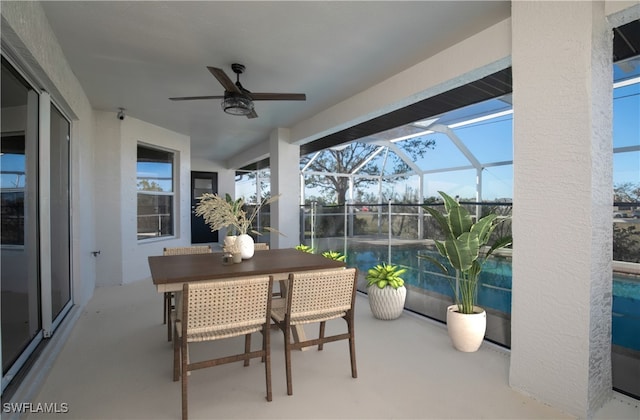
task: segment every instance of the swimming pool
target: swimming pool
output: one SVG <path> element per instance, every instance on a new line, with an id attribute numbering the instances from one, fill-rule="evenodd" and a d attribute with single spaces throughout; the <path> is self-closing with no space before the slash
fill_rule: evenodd
<path id="1" fill-rule="evenodd" d="M 640 351 L 640 279 L 636 276 L 627 276 L 614 273 L 613 280 L 612 343 L 619 346 Z M 453 291 L 448 280 L 436 266 L 426 260 L 416 258 L 418 253 L 425 253 L 424 247 L 399 246 L 392 248 L 392 263 L 404 266 L 408 270 L 403 277 L 407 285 L 421 289 L 429 293 L 453 298 Z M 488 260 L 480 276 L 477 302 L 479 306 L 510 318 L 511 310 L 511 289 L 512 275 L 511 260 L 504 258 L 496 258 Z M 356 266 L 362 272 L 366 272 L 372 266 L 383 261 L 388 261 L 388 248 L 384 246 L 361 249 L 351 249 L 347 254 L 347 262 L 349 266 Z M 436 252 L 429 255 L 441 258 Z"/>

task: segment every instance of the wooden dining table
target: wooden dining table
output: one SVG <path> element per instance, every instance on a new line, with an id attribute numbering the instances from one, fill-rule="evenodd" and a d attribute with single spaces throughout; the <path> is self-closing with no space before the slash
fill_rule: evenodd
<path id="1" fill-rule="evenodd" d="M 347 265 L 343 262 L 332 260 L 321 255 L 304 252 L 291 248 L 286 249 L 275 249 L 255 251 L 254 256 L 240 263 L 223 265 L 223 253 L 194 254 L 162 256 L 152 256 L 148 257 L 152 280 L 158 292 L 171 292 L 181 291 L 184 283 L 191 282 L 214 280 L 225 280 L 265 275 L 273 275 L 275 280 L 286 280 L 289 273 L 294 272 L 343 268 Z"/>
<path id="2" fill-rule="evenodd" d="M 280 281 L 280 291 L 286 291 L 285 282 L 288 278 L 289 273 L 319 270 L 338 269 L 347 266 L 344 262 L 332 260 L 321 255 L 304 252 L 292 248 L 284 249 L 256 250 L 253 257 L 239 263 L 224 265 L 222 252 L 202 254 L 155 256 L 148 257 L 152 280 L 158 292 L 175 292 L 179 294 L 183 289 L 183 284 L 192 282 L 218 280 L 228 280 L 267 275 L 272 275 L 275 281 Z M 294 332 L 294 340 L 304 340 L 304 331 L 301 327 Z M 177 295 L 176 302 L 180 303 Z"/>

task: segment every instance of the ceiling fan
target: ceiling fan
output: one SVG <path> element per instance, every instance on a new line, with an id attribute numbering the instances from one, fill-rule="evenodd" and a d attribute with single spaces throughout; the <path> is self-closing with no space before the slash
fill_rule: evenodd
<path id="1" fill-rule="evenodd" d="M 225 89 L 224 95 L 206 96 L 176 97 L 168 98 L 173 101 L 192 100 L 222 99 L 221 105 L 225 113 L 233 115 L 247 116 L 247 118 L 255 118 L 259 115 L 255 112 L 253 101 L 260 100 L 287 100 L 302 101 L 306 100 L 306 95 L 299 93 L 254 93 L 249 91 L 242 86 L 239 80 L 240 75 L 244 72 L 245 66 L 234 62 L 231 67 L 237 78 L 235 83 L 231 80 L 223 70 L 218 68 L 207 66 L 207 68 L 218 81 Z"/>

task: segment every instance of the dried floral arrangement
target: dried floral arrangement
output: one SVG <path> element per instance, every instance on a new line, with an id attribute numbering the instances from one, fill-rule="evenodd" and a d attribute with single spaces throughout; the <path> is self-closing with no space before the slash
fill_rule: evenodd
<path id="1" fill-rule="evenodd" d="M 267 197 L 255 206 L 249 215 L 243 208 L 246 204 L 243 198 L 233 200 L 228 193 L 224 198 L 217 194 L 205 193 L 198 199 L 200 200 L 196 208 L 196 215 L 204 218 L 205 223 L 207 223 L 212 231 L 216 231 L 226 227 L 232 228 L 232 234 L 239 234 L 237 235 L 252 233 L 259 235 L 261 233 L 252 229 L 252 224 L 258 213 L 262 207 L 276 201 L 280 196 Z M 277 232 L 277 230 L 264 226 L 264 230 L 271 232 Z"/>

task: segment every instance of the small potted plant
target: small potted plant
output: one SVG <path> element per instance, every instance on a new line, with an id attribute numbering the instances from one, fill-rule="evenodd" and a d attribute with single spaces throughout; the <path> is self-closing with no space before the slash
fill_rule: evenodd
<path id="1" fill-rule="evenodd" d="M 332 260 L 344 262 L 346 260 L 346 256 L 340 253 L 340 252 L 330 250 L 322 253 L 322 254 L 325 258 L 332 259 Z"/>
<path id="2" fill-rule="evenodd" d="M 260 232 L 252 229 L 252 223 L 262 207 L 275 201 L 279 198 L 279 195 L 265 198 L 255 206 L 252 212 L 248 215 L 244 209 L 245 203 L 244 199 L 240 198 L 234 201 L 227 193 L 224 198 L 217 194 L 205 193 L 198 199 L 200 200 L 196 208 L 196 215 L 204 218 L 205 223 L 207 223 L 212 231 L 216 231 L 225 228 L 233 228 L 238 235 L 235 244 L 239 249 L 243 259 L 248 259 L 252 257 L 254 253 L 254 240 L 248 233 L 253 233 L 259 236 Z M 277 230 L 264 226 L 264 230 L 278 233 Z M 232 245 L 227 242 L 227 246 Z"/>
<path id="3" fill-rule="evenodd" d="M 434 240 L 438 253 L 447 259 L 449 268 L 431 256 L 419 255 L 419 257 L 429 260 L 447 275 L 454 292 L 454 305 L 447 307 L 447 323 L 449 335 L 455 348 L 461 351 L 470 352 L 476 351 L 482 343 L 486 330 L 486 312 L 476 305 L 478 279 L 484 264 L 495 250 L 511 245 L 512 241 L 511 236 L 496 238 L 490 248 L 488 245 L 495 228 L 505 220 L 492 213 L 474 223 L 468 211 L 453 198 L 443 192 L 439 191 L 444 200 L 445 210 L 442 214 L 439 210 L 429 207 L 424 208 L 434 218 L 444 234 L 444 241 Z"/>
<path id="4" fill-rule="evenodd" d="M 314 249 L 309 246 L 302 244 L 298 244 L 300 245 L 295 246 L 295 249 L 303 252 L 310 253 L 314 253 Z"/>
<path id="5" fill-rule="evenodd" d="M 369 269 L 366 276 L 369 305 L 374 317 L 383 320 L 390 320 L 398 318 L 402 314 L 406 297 L 406 288 L 404 285 L 404 281 L 400 276 L 406 272 L 406 269 L 393 265 L 383 263 Z"/>

